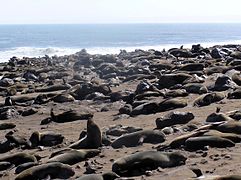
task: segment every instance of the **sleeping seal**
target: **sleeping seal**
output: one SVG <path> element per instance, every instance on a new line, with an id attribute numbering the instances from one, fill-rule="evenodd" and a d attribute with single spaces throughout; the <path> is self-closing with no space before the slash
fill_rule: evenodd
<path id="1" fill-rule="evenodd" d="M 100 150 L 75 150 L 68 149 L 55 153 L 55 155 L 51 157 L 48 161 L 49 162 L 60 162 L 64 164 L 73 165 L 82 161 L 86 160 L 88 158 L 94 157 L 100 153 Z"/>
<path id="2" fill-rule="evenodd" d="M 124 146 L 127 147 L 134 147 L 142 144 L 143 143 L 149 143 L 154 144 L 161 143 L 165 141 L 165 136 L 161 131 L 157 130 L 142 130 L 140 131 L 139 131 L 123 135 L 116 139 L 111 145 L 114 148 L 120 148 Z"/>
<path id="3" fill-rule="evenodd" d="M 155 151 L 143 151 L 145 152 L 140 152 L 130 155 L 124 157 L 116 160 L 113 164 L 112 167 L 112 171 L 122 176 L 130 176 L 134 175 L 133 173 L 142 170 L 140 169 L 147 170 L 152 170 L 158 168 L 158 167 L 165 168 L 173 167 L 178 166 L 185 164 L 185 162 L 187 158 L 181 154 L 177 152 L 171 152 L 171 153 Z M 145 172 L 140 172 L 140 174 L 144 173 Z"/>
<path id="4" fill-rule="evenodd" d="M 61 179 L 67 179 L 71 177 L 75 174 L 74 170 L 68 165 L 57 162 L 51 162 L 53 163 L 49 163 L 36 166 L 30 168 L 22 172 L 17 176 L 15 180 L 36 180 L 43 179 L 49 177 L 52 179 L 58 178 Z"/>

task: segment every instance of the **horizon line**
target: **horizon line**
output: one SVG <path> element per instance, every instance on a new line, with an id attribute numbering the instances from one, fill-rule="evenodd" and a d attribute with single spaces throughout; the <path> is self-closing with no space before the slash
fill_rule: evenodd
<path id="1" fill-rule="evenodd" d="M 109 23 L 0 23 L 0 27 L 2 25 L 122 25 L 129 24 L 127 25 L 144 24 L 149 24 L 153 25 L 158 24 L 241 24 L 241 22 L 124 22 L 116 23 L 111 22 Z"/>

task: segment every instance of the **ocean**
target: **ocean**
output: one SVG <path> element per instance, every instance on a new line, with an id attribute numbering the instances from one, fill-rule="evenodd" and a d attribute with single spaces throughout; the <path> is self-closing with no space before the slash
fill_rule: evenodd
<path id="1" fill-rule="evenodd" d="M 0 62 L 7 61 L 13 56 L 22 57 L 26 56 L 31 57 L 37 57 L 47 55 L 51 56 L 56 55 L 65 55 L 72 54 L 84 48 L 91 54 L 102 54 L 119 53 L 121 49 L 125 49 L 128 51 L 132 51 L 136 49 L 153 49 L 162 50 L 163 48 L 167 49 L 184 45 L 184 47 L 191 47 L 192 44 L 200 44 L 204 46 L 211 46 L 217 44 L 241 44 L 241 24 L 83 24 L 79 25 L 0 25 Z"/>

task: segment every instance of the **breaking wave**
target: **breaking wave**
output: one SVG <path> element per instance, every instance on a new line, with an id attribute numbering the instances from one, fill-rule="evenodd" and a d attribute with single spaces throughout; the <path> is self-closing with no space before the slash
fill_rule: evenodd
<path id="1" fill-rule="evenodd" d="M 20 58 L 25 57 L 42 57 L 46 55 L 51 56 L 57 55 L 58 56 L 68 55 L 73 54 L 83 49 L 84 48 L 70 48 L 50 47 L 45 48 L 33 47 L 17 47 L 19 48 L 15 48 L 4 50 L 5 51 L 0 51 L 0 62 L 7 62 L 11 57 L 15 56 Z M 194 44 L 199 44 L 199 43 L 204 47 L 211 47 L 215 45 L 234 44 L 241 44 L 241 40 L 237 40 L 233 41 L 215 42 L 194 43 L 182 44 L 169 44 L 163 45 L 145 46 L 141 46 L 121 47 L 97 47 L 85 48 L 89 54 L 117 54 L 121 51 L 119 50 L 133 51 L 136 49 L 141 49 L 146 50 L 150 49 L 161 50 L 165 49 L 167 50 L 171 48 L 179 47 L 183 44 L 185 48 L 190 48 Z"/>

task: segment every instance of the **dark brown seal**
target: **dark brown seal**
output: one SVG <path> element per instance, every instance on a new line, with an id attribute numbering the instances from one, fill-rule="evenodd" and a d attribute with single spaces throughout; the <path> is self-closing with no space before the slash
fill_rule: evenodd
<path id="1" fill-rule="evenodd" d="M 49 177 L 52 179 L 58 178 L 63 179 L 67 179 L 71 177 L 75 174 L 74 170 L 68 165 L 57 162 L 51 162 L 53 163 L 49 163 L 36 166 L 30 168 L 22 172 L 17 176 L 15 180 L 36 180 L 43 179 Z"/>
<path id="2" fill-rule="evenodd" d="M 118 174 L 119 175 L 132 176 L 135 171 L 140 171 L 141 169 L 146 170 L 155 169 L 159 167 L 164 168 L 166 168 L 178 166 L 185 164 L 185 162 L 187 158 L 180 153 L 176 152 L 169 153 L 156 151 L 143 151 L 145 152 L 140 152 L 130 155 L 124 157 L 116 160 L 112 166 L 112 171 Z M 139 172 L 141 174 L 145 172 Z"/>
<path id="3" fill-rule="evenodd" d="M 83 138 L 76 142 L 70 145 L 69 147 L 75 149 L 94 149 L 100 147 L 102 143 L 102 137 L 100 129 L 96 123 L 91 119 L 90 118 L 87 122 L 87 135 Z"/>

